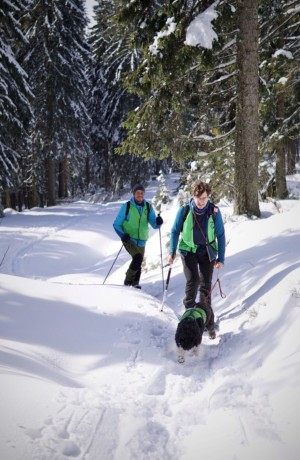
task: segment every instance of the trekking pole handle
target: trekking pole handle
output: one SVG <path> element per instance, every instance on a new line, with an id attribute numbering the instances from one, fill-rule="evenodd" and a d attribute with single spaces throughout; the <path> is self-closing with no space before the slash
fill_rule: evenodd
<path id="1" fill-rule="evenodd" d="M 169 284 L 172 268 L 171 266 L 168 271 L 168 273 L 166 283 L 166 289 L 167 289 Z"/>

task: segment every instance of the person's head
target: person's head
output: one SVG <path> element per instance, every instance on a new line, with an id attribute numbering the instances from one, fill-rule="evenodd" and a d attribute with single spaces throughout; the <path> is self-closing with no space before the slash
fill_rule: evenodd
<path id="1" fill-rule="evenodd" d="M 145 195 L 145 189 L 143 185 L 141 184 L 136 184 L 133 188 L 133 196 L 136 202 L 141 204 L 144 199 Z"/>
<path id="2" fill-rule="evenodd" d="M 195 183 L 192 190 L 193 198 L 196 205 L 199 209 L 201 209 L 205 207 L 209 198 L 211 192 L 211 188 L 209 184 L 201 181 L 196 183 Z"/>

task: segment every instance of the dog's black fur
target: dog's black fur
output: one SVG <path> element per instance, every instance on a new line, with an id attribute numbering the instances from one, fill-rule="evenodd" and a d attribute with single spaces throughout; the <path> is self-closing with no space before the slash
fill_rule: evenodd
<path id="1" fill-rule="evenodd" d="M 195 305 L 195 308 L 202 308 L 206 313 L 206 319 L 205 324 L 201 317 L 196 320 L 192 317 L 188 317 L 183 319 L 178 323 L 175 335 L 175 341 L 178 348 L 179 355 L 178 362 L 184 362 L 184 356 L 185 352 L 193 349 L 195 354 L 197 354 L 199 345 L 201 344 L 202 340 L 203 333 L 208 322 L 209 322 L 211 311 L 212 310 L 205 305 L 201 305 L 199 303 Z"/>

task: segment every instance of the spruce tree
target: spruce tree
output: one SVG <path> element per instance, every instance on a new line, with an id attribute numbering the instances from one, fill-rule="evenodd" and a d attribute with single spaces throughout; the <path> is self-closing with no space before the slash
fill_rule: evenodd
<path id="1" fill-rule="evenodd" d="M 29 43 L 24 59 L 32 84 L 32 89 L 35 97 L 33 102 L 34 122 L 32 129 L 32 146 L 31 177 L 32 185 L 39 197 L 40 205 L 44 205 L 46 199 L 47 205 L 55 205 L 58 194 L 58 183 L 60 183 L 59 191 L 62 196 L 66 196 L 67 192 L 75 193 L 77 187 L 84 188 L 84 175 L 85 165 L 89 150 L 88 128 L 90 119 L 87 108 L 87 94 L 89 86 L 87 75 L 87 67 L 90 61 L 90 55 L 86 38 L 87 19 L 85 13 L 83 0 L 33 0 L 30 13 L 27 19 L 26 35 Z"/>
<path id="2" fill-rule="evenodd" d="M 189 160 L 197 160 L 199 164 L 199 174 L 213 180 L 217 189 L 233 196 L 233 167 L 236 88 L 236 14 L 232 3 L 222 2 L 218 5 L 214 1 L 188 2 L 178 0 L 174 2 L 148 2 L 142 15 L 143 2 L 122 2 L 118 18 L 121 25 L 125 28 L 131 23 L 135 24 L 137 31 L 131 35 L 131 42 L 140 47 L 143 54 L 143 61 L 137 70 L 129 74 L 126 82 L 128 87 L 145 98 L 138 109 L 130 113 L 125 123 L 128 135 L 120 150 L 132 152 L 162 158 L 170 156 L 180 164 L 184 164 Z M 214 19 L 210 28 L 216 31 L 214 39 L 206 41 L 204 36 L 194 47 L 187 43 L 187 31 L 192 21 L 207 13 L 209 7 L 209 13 L 214 12 Z"/>
<path id="3" fill-rule="evenodd" d="M 239 2 L 238 11 L 238 26 L 239 30 L 238 34 L 237 55 L 238 78 L 237 97 L 236 132 L 235 173 L 235 204 L 234 209 L 236 214 L 243 214 L 260 216 L 258 200 L 258 137 L 259 127 L 258 108 L 259 100 L 258 69 L 258 11 L 257 0 L 249 0 L 246 2 Z"/>
<path id="4" fill-rule="evenodd" d="M 22 162 L 26 162 L 26 156 L 24 157 L 28 151 L 29 137 L 27 129 L 29 121 L 32 115 L 30 105 L 31 91 L 28 83 L 28 77 L 25 71 L 20 64 L 17 54 L 19 48 L 26 40 L 22 31 L 18 17 L 26 2 L 19 1 L 11 2 L 7 0 L 3 0 L 0 9 L 0 59 L 1 63 L 0 82 L 0 191 L 6 190 L 6 206 L 14 206 L 10 201 L 11 191 L 17 192 L 21 185 L 19 178 Z"/>
<path id="5" fill-rule="evenodd" d="M 125 135 L 122 124 L 129 110 L 136 108 L 139 102 L 138 96 L 132 94 L 123 87 L 122 82 L 124 75 L 137 67 L 141 55 L 135 48 L 130 49 L 127 42 L 128 38 L 127 34 L 121 33 L 115 22 L 115 6 L 112 0 L 99 0 L 94 7 L 95 16 L 94 25 L 91 29 L 90 40 L 93 56 L 92 92 L 91 99 L 93 160 L 99 182 L 107 191 L 120 193 L 126 183 L 132 185 L 138 181 L 144 181 L 151 173 L 151 164 L 136 156 L 130 155 L 126 152 L 124 156 L 117 155 L 114 150 L 119 146 Z"/>
<path id="6" fill-rule="evenodd" d="M 138 68 L 128 74 L 126 85 L 129 89 L 139 95 L 142 99 L 138 109 L 130 113 L 125 124 L 128 135 L 120 151 L 129 151 L 137 155 L 142 155 L 146 158 L 164 158 L 171 155 L 175 158 L 180 159 L 189 156 L 192 148 L 188 137 L 190 121 L 185 110 L 186 71 L 194 62 L 194 57 L 199 54 L 199 50 L 184 46 L 185 31 L 191 16 L 201 9 L 203 1 L 193 5 L 182 1 L 172 2 L 166 2 L 153 0 L 148 2 L 138 1 L 132 3 L 124 2 L 118 2 L 117 18 L 120 26 L 126 32 L 131 29 L 128 42 L 142 53 L 142 59 Z M 193 79 L 188 83 L 193 84 Z"/>
<path id="7" fill-rule="evenodd" d="M 287 168 L 287 155 L 292 144 L 298 139 L 300 124 L 300 72 L 298 63 L 300 58 L 300 32 L 299 13 L 300 1 L 277 1 L 263 0 L 261 7 L 261 41 L 260 58 L 261 62 L 260 69 L 262 102 L 261 106 L 262 124 L 262 152 L 266 152 L 276 162 L 275 175 L 275 196 L 282 199 L 288 196 L 286 180 Z"/>

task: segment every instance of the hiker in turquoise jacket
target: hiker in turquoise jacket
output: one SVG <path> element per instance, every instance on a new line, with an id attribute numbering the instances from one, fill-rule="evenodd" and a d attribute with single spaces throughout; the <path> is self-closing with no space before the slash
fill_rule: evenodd
<path id="1" fill-rule="evenodd" d="M 223 268 L 225 256 L 225 233 L 223 221 L 221 213 L 218 207 L 211 203 L 209 198 L 211 191 L 210 185 L 203 182 L 197 182 L 193 188 L 193 196 L 188 205 L 180 207 L 178 211 L 171 231 L 169 263 L 173 264 L 176 256 L 176 252 L 179 240 L 179 250 L 182 261 L 184 274 L 186 278 L 185 297 L 183 301 L 185 308 L 193 308 L 197 302 L 196 300 L 198 289 L 200 293 L 200 304 L 205 305 L 212 310 L 207 328 L 212 339 L 216 337 L 214 322 L 214 315 L 211 303 L 211 288 L 213 272 L 215 267 L 219 269 Z"/>
<path id="2" fill-rule="evenodd" d="M 155 229 L 159 228 L 163 222 L 162 216 L 156 215 L 151 204 L 145 200 L 145 189 L 143 185 L 138 184 L 133 187 L 133 196 L 128 204 L 127 202 L 122 205 L 113 225 L 116 232 L 121 239 L 125 248 L 132 258 L 131 262 L 125 276 L 124 285 L 140 288 L 139 283 L 141 272 L 141 267 L 144 256 L 146 243 L 148 238 L 149 224 Z"/>

